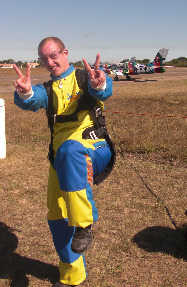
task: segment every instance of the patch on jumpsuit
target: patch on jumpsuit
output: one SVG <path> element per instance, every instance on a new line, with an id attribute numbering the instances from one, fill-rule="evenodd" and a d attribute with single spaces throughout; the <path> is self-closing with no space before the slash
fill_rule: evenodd
<path id="1" fill-rule="evenodd" d="M 93 167 L 91 158 L 87 155 L 85 155 L 86 159 L 87 169 L 87 180 L 90 186 L 93 186 Z"/>

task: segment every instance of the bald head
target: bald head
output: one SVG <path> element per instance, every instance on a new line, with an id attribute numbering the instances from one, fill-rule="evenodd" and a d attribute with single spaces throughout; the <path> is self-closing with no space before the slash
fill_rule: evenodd
<path id="1" fill-rule="evenodd" d="M 68 54 L 68 50 L 66 49 L 64 44 L 59 38 L 55 37 L 47 37 L 42 40 L 39 44 L 38 48 L 38 52 L 40 59 L 43 64 L 47 69 L 53 76 L 59 76 L 66 71 L 69 67 Z"/>
<path id="2" fill-rule="evenodd" d="M 57 45 L 60 49 L 61 50 L 63 51 L 65 48 L 65 46 L 62 40 L 57 37 L 47 37 L 42 40 L 40 42 L 38 46 L 38 55 L 40 55 L 41 50 L 46 43 L 47 45 L 47 42 L 53 41 L 53 42 L 57 44 Z"/>

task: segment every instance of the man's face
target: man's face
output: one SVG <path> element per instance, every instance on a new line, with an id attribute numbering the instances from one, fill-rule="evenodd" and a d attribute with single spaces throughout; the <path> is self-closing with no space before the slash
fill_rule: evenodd
<path id="1" fill-rule="evenodd" d="M 68 57 L 68 50 L 66 49 L 62 50 L 57 43 L 51 40 L 49 40 L 42 46 L 39 52 L 39 55 L 41 60 L 49 72 L 54 76 L 58 76 L 65 72 L 69 66 Z"/>

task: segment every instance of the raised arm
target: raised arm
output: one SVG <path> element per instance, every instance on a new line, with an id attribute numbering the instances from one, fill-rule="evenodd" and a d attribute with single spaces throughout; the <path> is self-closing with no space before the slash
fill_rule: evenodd
<path id="1" fill-rule="evenodd" d="M 40 84 L 38 85 L 32 86 L 31 83 L 31 78 L 30 71 L 31 67 L 28 63 L 27 66 L 25 76 L 22 72 L 15 64 L 14 67 L 14 71 L 15 69 L 17 76 L 18 74 L 18 78 L 15 82 L 15 86 L 16 90 L 14 94 L 14 103 L 21 108 L 27 110 L 37 111 L 41 108 L 45 108 L 46 110 L 48 103 L 48 99 L 46 90 L 44 86 Z"/>

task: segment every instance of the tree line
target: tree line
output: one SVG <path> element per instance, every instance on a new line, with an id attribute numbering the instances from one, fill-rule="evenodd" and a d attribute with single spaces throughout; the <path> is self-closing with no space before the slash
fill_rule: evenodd
<path id="1" fill-rule="evenodd" d="M 180 58 L 175 58 L 171 60 L 164 63 L 164 65 L 169 65 L 177 67 L 187 67 L 187 58 L 185 57 L 178 57 Z M 15 64 L 21 67 L 25 67 L 27 63 L 26 61 L 16 61 L 13 59 L 6 59 L 4 60 L 0 60 L 0 64 Z M 147 64 L 152 61 L 149 59 L 147 59 L 139 60 L 137 58 L 136 62 L 139 63 L 143 64 Z M 82 61 L 79 61 L 75 62 L 70 62 L 76 67 L 83 67 L 83 65 Z M 29 62 L 38 63 L 42 66 L 42 64 L 38 58 L 38 60 L 34 60 Z M 130 59 L 125 59 L 122 61 L 120 62 L 125 62 L 129 60 Z M 101 64 L 109 64 L 109 62 L 104 62 Z"/>
<path id="2" fill-rule="evenodd" d="M 178 57 L 180 58 L 176 58 L 166 62 L 165 65 L 171 65 L 177 67 L 187 67 L 187 58 L 185 57 Z"/>

